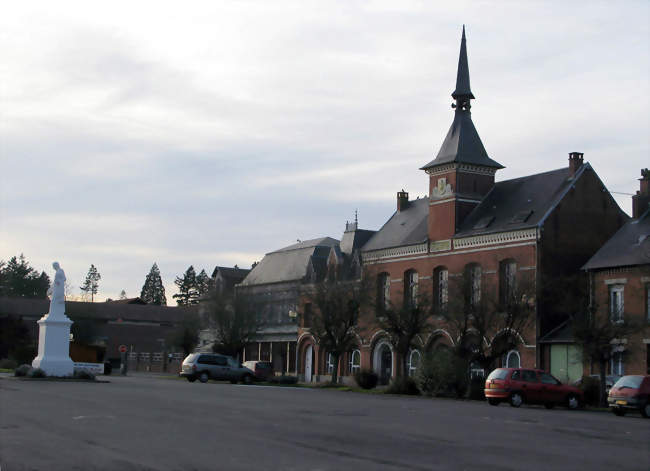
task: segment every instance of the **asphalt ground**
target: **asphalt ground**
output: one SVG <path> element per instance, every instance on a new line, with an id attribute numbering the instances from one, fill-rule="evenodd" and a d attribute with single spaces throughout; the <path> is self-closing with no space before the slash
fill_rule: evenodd
<path id="1" fill-rule="evenodd" d="M 110 383 L 23 381 L 11 378 L 0 378 L 0 471 L 35 470 L 338 470 L 650 470 L 650 421 L 637 414 L 618 418 L 611 413 L 529 407 L 491 406 L 479 402 L 369 394 L 321 389 L 190 382 L 162 377 L 133 376 L 129 377 L 109 377 Z"/>

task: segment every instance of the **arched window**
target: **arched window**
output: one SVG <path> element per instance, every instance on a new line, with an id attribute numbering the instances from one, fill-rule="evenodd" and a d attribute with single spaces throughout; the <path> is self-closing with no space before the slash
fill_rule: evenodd
<path id="1" fill-rule="evenodd" d="M 439 311 L 443 311 L 447 308 L 448 298 L 448 271 L 446 267 L 437 267 L 434 271 L 433 281 L 434 293 L 434 298 L 435 308 Z"/>
<path id="2" fill-rule="evenodd" d="M 377 294 L 378 304 L 381 308 L 386 309 L 389 307 L 390 299 L 390 277 L 388 273 L 380 273 L 377 279 Z"/>
<path id="3" fill-rule="evenodd" d="M 516 350 L 512 350 L 507 353 L 506 358 L 505 365 L 503 365 L 507 368 L 520 368 L 521 366 L 520 353 Z"/>
<path id="4" fill-rule="evenodd" d="M 349 370 L 351 374 L 353 374 L 360 370 L 360 350 L 356 349 L 350 353 Z"/>
<path id="5" fill-rule="evenodd" d="M 466 266 L 465 270 L 466 274 L 469 291 L 469 301 L 472 306 L 475 306 L 479 304 L 481 299 L 481 282 L 482 272 L 480 264 L 473 263 Z"/>
<path id="6" fill-rule="evenodd" d="M 408 376 L 414 376 L 420 364 L 421 358 L 421 353 L 415 349 L 410 351 L 408 362 Z"/>
<path id="7" fill-rule="evenodd" d="M 334 370 L 334 364 L 333 357 L 331 353 L 328 353 L 327 357 L 327 361 L 326 366 L 327 374 L 332 374 Z"/>
<path id="8" fill-rule="evenodd" d="M 499 297 L 502 305 L 507 305 L 513 301 L 516 289 L 516 276 L 517 266 L 515 260 L 511 259 L 500 261 L 499 272 Z"/>
<path id="9" fill-rule="evenodd" d="M 417 271 L 413 270 L 409 270 L 404 273 L 404 302 L 407 306 L 412 307 L 417 307 L 418 287 L 418 275 Z"/>

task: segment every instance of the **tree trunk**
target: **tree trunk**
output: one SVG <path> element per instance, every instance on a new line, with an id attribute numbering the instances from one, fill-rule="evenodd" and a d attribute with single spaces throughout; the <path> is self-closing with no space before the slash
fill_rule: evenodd
<path id="1" fill-rule="evenodd" d="M 598 395 L 599 399 L 598 403 L 600 407 L 607 407 L 606 382 L 606 370 L 607 362 L 603 361 L 599 362 L 600 372 L 599 393 Z"/>
<path id="2" fill-rule="evenodd" d="M 340 357 L 337 355 L 332 354 L 333 362 L 333 370 L 331 376 L 331 383 L 335 385 L 338 381 L 338 375 L 339 361 Z"/>

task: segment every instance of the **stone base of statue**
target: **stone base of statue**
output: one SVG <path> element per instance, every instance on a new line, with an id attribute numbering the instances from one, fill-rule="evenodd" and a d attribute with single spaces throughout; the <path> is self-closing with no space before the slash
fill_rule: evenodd
<path id="1" fill-rule="evenodd" d="M 63 314 L 53 317 L 51 313 L 44 316 L 37 322 L 39 325 L 39 341 L 38 354 L 32 363 L 32 367 L 37 368 L 41 368 L 49 376 L 69 376 L 73 375 L 73 362 L 69 356 L 70 342 L 70 329 L 72 322 L 68 317 Z"/>

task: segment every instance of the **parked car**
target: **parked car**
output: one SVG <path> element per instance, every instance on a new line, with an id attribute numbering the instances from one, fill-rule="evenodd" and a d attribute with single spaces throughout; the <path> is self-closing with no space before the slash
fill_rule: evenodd
<path id="1" fill-rule="evenodd" d="M 192 353 L 183 360 L 179 376 L 186 377 L 188 381 L 193 382 L 197 379 L 205 384 L 209 379 L 222 380 L 228 380 L 233 383 L 242 382 L 248 384 L 252 383 L 254 378 L 252 372 L 247 368 L 242 365 L 233 358 L 225 355 L 209 353 Z"/>
<path id="2" fill-rule="evenodd" d="M 611 388 L 622 376 L 616 375 L 606 375 L 605 386 L 607 395 Z M 582 383 L 582 377 L 572 384 L 577 387 L 581 387 Z M 588 376 L 600 381 L 600 374 L 592 374 Z"/>
<path id="3" fill-rule="evenodd" d="M 270 378 L 274 376 L 274 372 L 273 367 L 271 362 L 263 361 L 246 361 L 242 365 L 252 371 L 256 380 L 265 381 L 269 380 Z"/>
<path id="4" fill-rule="evenodd" d="M 632 375 L 628 375 L 622 377 L 614 384 L 609 393 L 608 398 L 608 404 L 613 413 L 619 416 L 623 416 L 629 410 L 639 410 L 644 418 L 650 418 L 650 376 Z"/>
<path id="5" fill-rule="evenodd" d="M 489 404 L 495 406 L 502 402 L 509 402 L 512 407 L 520 407 L 523 403 L 534 404 L 542 404 L 549 409 L 557 405 L 564 405 L 570 409 L 578 409 L 583 403 L 583 392 L 574 386 L 564 385 L 552 375 L 541 370 L 518 368 L 497 368 L 486 378 L 484 393 Z"/>

